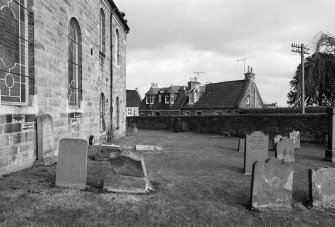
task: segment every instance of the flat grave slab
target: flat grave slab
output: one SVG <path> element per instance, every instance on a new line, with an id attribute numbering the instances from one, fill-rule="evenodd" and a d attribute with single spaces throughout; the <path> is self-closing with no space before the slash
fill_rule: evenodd
<path id="1" fill-rule="evenodd" d="M 162 149 L 162 148 L 157 146 L 151 145 L 136 145 L 135 148 L 136 151 L 161 151 Z"/>
<path id="2" fill-rule="evenodd" d="M 270 158 L 265 161 L 256 161 L 253 167 L 253 171 L 251 187 L 251 197 L 250 199 L 252 208 L 260 209 L 275 208 L 291 208 L 292 202 L 293 181 L 294 169 L 293 164 L 288 162 L 284 162 L 279 160 L 275 158 Z"/>
<path id="3" fill-rule="evenodd" d="M 61 139 L 59 146 L 58 160 L 56 172 L 56 186 L 67 187 L 71 188 L 84 189 L 86 185 L 87 175 L 87 160 L 88 146 L 86 141 L 81 139 Z"/>
<path id="4" fill-rule="evenodd" d="M 95 155 L 95 160 L 100 161 L 110 161 L 110 155 L 113 153 L 117 152 L 121 152 L 121 147 L 117 145 L 111 144 L 112 145 L 105 144 L 103 144 L 99 146 L 98 151 Z"/>

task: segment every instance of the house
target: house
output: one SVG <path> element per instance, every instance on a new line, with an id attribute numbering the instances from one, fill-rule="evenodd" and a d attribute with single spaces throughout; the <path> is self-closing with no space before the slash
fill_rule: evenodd
<path id="1" fill-rule="evenodd" d="M 236 113 L 237 109 L 258 108 L 263 108 L 263 102 L 255 82 L 255 75 L 252 71 L 252 69 L 248 68 L 248 71 L 245 75 L 245 79 L 243 80 L 230 81 L 224 82 L 207 84 L 204 92 L 197 102 L 192 105 L 185 106 L 182 110 L 183 114 L 190 115 L 220 115 L 232 113 Z"/>
<path id="2" fill-rule="evenodd" d="M 174 85 L 169 86 L 171 87 L 166 87 L 160 88 L 156 86 L 158 84 L 152 83 L 150 90 L 145 94 L 145 98 L 142 101 L 139 111 L 141 116 L 159 116 L 176 115 L 180 115 L 181 111 L 181 107 L 186 103 L 188 99 L 188 95 L 186 86 L 178 85 L 180 86 Z"/>
<path id="3" fill-rule="evenodd" d="M 137 89 L 133 90 L 126 90 L 126 100 L 127 116 L 139 116 L 139 108 L 141 104 L 141 100 L 142 101 L 139 93 Z"/>
<path id="4" fill-rule="evenodd" d="M 51 1 L 25 0 L 19 1 L 7 0 L 0 2 L 0 169 L 0 175 L 14 172 L 32 166 L 36 159 L 41 159 L 40 152 L 37 148 L 43 138 L 42 132 L 37 130 L 36 121 L 41 116 L 50 116 L 51 120 L 50 126 L 46 132 L 51 137 L 49 151 L 52 156 L 57 157 L 58 151 L 58 145 L 61 138 L 78 138 L 88 140 L 90 136 L 94 136 L 97 140 L 109 137 L 125 137 L 126 126 L 126 39 L 129 29 L 124 13 L 120 12 L 113 0 L 100 0 L 82 1 L 78 0 L 64 1 Z"/>

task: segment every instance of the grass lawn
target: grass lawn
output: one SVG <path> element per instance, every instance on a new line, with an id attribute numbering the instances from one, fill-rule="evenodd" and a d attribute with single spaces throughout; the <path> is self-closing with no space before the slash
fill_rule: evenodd
<path id="1" fill-rule="evenodd" d="M 306 205 L 308 201 L 308 169 L 335 165 L 331 163 L 322 161 L 324 150 L 323 146 L 311 144 L 302 144 L 302 148 L 296 152 L 293 199 L 293 209 L 289 211 L 281 210 L 272 210 L 261 212 L 251 211 L 247 209 L 250 194 L 251 176 L 243 175 L 243 153 L 237 153 L 238 139 L 189 132 L 185 133 L 174 133 L 166 131 L 153 131 L 141 130 L 137 136 L 128 137 L 116 142 L 124 149 L 133 149 L 135 144 L 152 145 L 160 146 L 164 150 L 157 152 L 141 152 L 144 156 L 149 177 L 153 185 L 157 189 L 155 193 L 142 195 L 107 193 L 101 190 L 104 177 L 111 171 L 111 162 L 100 162 L 89 159 L 87 186 L 86 190 L 75 190 L 55 187 L 55 175 L 56 165 L 49 167 L 35 167 L 0 178 L 0 226 L 156 226 L 186 226 L 191 225 L 206 226 L 334 226 L 335 220 L 335 210 L 309 209 Z M 89 158 L 94 155 L 95 149 L 90 149 Z M 274 152 L 270 152 L 270 157 L 274 156 Z"/>

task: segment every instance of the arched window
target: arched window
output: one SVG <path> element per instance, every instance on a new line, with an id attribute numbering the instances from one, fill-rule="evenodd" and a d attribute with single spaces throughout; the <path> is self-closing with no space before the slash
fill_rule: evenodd
<path id="1" fill-rule="evenodd" d="M 105 97 L 103 93 L 101 93 L 100 98 L 100 130 L 101 132 L 105 132 L 106 131 L 105 116 Z"/>
<path id="2" fill-rule="evenodd" d="M 105 39 L 106 41 L 105 36 L 105 14 L 103 9 L 100 9 L 100 13 L 99 17 L 100 21 L 100 36 L 99 34 L 100 42 L 99 41 L 100 48 L 100 52 L 105 53 Z"/>
<path id="3" fill-rule="evenodd" d="M 31 21 L 27 7 L 23 1 L 22 6 L 17 0 L 11 3 L 8 1 L 0 1 L 0 92 L 1 90 L 0 97 L 1 103 L 18 105 L 16 104 L 24 104 L 27 102 L 28 88 L 28 77 L 31 81 L 32 78 L 28 70 L 30 62 L 31 52 L 29 48 L 28 42 L 30 42 L 32 38 L 30 33 L 25 31 L 31 29 L 29 25 Z"/>
<path id="4" fill-rule="evenodd" d="M 69 50 L 68 61 L 68 97 L 69 105 L 75 107 L 79 107 L 82 97 L 82 46 L 81 41 L 82 43 L 81 33 L 79 25 L 76 19 L 72 18 L 70 21 L 69 32 L 68 39 L 69 37 L 69 45 L 68 52 Z"/>
<path id="5" fill-rule="evenodd" d="M 116 33 L 115 44 L 115 48 L 116 48 L 115 50 L 116 62 L 118 66 L 120 63 L 120 41 L 119 32 L 116 28 Z"/>
<path id="6" fill-rule="evenodd" d="M 116 129 L 119 129 L 120 125 L 120 109 L 119 105 L 120 107 L 119 98 L 120 97 L 116 97 L 116 127 L 117 125 Z"/>

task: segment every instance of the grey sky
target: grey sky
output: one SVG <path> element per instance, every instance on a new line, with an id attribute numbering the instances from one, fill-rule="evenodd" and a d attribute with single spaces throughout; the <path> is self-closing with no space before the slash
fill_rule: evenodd
<path id="1" fill-rule="evenodd" d="M 204 83 L 243 79 L 243 62 L 236 63 L 238 58 L 254 57 L 245 63 L 252 66 L 256 75 L 256 82 L 265 103 L 278 102 L 280 106 L 286 106 L 287 94 L 290 88 L 289 83 L 300 61 L 299 55 L 290 51 L 290 43 L 310 43 L 318 32 L 322 31 L 335 34 L 335 1 L 331 0 L 302 0 L 298 1 L 280 0 L 169 0 L 115 0 L 117 5 L 121 11 L 125 11 L 127 20 L 131 30 L 127 38 L 127 89 L 133 89 L 137 87 L 142 95 L 149 89 L 151 82 L 157 82 L 159 86 L 180 85 L 186 84 L 190 76 L 195 76 L 194 71 L 202 71 L 207 72 L 200 76 L 200 81 Z"/>

